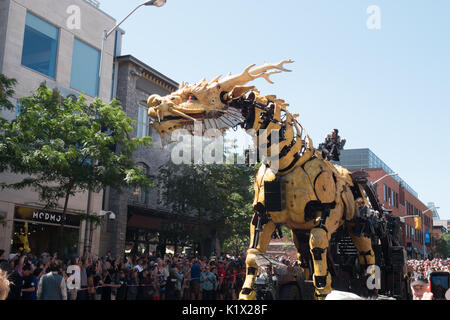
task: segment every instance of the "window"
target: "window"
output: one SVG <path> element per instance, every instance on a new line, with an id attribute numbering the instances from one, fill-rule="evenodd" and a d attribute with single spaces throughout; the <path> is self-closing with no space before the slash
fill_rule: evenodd
<path id="1" fill-rule="evenodd" d="M 57 56 L 59 32 L 58 28 L 47 22 L 28 12 L 27 11 L 21 64 L 40 73 L 52 78 L 55 78 Z"/>
<path id="2" fill-rule="evenodd" d="M 383 188 L 384 200 L 386 203 L 387 199 L 387 188 L 385 184 L 383 184 Z"/>
<path id="3" fill-rule="evenodd" d="M 148 196 L 145 190 L 139 187 L 135 189 L 134 194 L 135 201 L 142 204 L 146 204 L 147 202 L 147 198 Z M 137 168 L 141 169 L 147 176 L 149 173 L 149 168 L 146 164 L 142 163 L 138 163 L 137 166 Z"/>
<path id="4" fill-rule="evenodd" d="M 395 194 L 394 190 L 392 190 L 391 197 L 391 206 L 394 206 L 395 204 Z"/>
<path id="5" fill-rule="evenodd" d="M 391 199 L 392 195 L 390 187 L 388 187 L 387 192 L 388 200 L 388 204 L 391 205 Z"/>
<path id="6" fill-rule="evenodd" d="M 71 80 L 71 87 L 91 96 L 95 98 L 98 94 L 99 77 L 100 55 L 100 51 L 85 43 L 75 37 L 72 61 Z"/>
<path id="7" fill-rule="evenodd" d="M 141 138 L 145 137 L 149 135 L 149 125 L 148 108 L 144 106 L 139 106 L 138 117 L 138 119 L 137 138 Z"/>

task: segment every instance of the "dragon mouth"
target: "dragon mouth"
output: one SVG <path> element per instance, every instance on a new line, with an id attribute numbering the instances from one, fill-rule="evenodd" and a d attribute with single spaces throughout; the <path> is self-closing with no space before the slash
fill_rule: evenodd
<path id="1" fill-rule="evenodd" d="M 186 119 L 185 117 L 179 116 L 166 116 L 162 122 L 167 121 L 180 121 L 187 122 L 191 122 L 194 120 Z M 204 115 L 200 113 L 196 113 L 198 114 L 186 114 L 190 117 L 196 120 L 202 120 L 204 119 Z M 156 120 L 155 118 L 154 120 Z"/>
<path id="2" fill-rule="evenodd" d="M 193 136 L 200 134 L 206 137 L 216 138 L 224 133 L 227 129 L 239 126 L 245 119 L 242 114 L 241 111 L 234 108 L 229 108 L 223 112 L 209 113 L 204 111 L 198 112 L 174 114 L 173 109 L 170 114 L 166 115 L 158 119 L 158 112 L 151 112 L 153 116 L 148 115 L 151 120 L 151 124 L 161 136 L 162 145 L 168 145 L 175 141 L 172 136 L 177 130 L 183 130 Z"/>

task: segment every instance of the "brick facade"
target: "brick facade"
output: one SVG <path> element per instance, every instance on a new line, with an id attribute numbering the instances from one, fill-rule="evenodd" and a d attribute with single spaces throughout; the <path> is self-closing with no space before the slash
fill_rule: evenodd
<path id="1" fill-rule="evenodd" d="M 391 210 L 394 216 L 402 217 L 412 215 L 416 215 L 423 216 L 424 232 L 428 231 L 428 232 L 432 233 L 433 215 L 432 211 L 423 203 L 406 189 L 401 187 L 401 183 L 397 181 L 391 176 L 385 176 L 388 173 L 382 169 L 364 169 L 369 175 L 369 181 L 374 182 L 383 177 L 376 185 L 376 190 L 380 201 L 385 208 Z M 414 218 L 406 218 L 405 222 L 402 226 L 403 234 L 403 244 L 406 248 L 408 243 L 411 243 L 412 248 L 422 251 L 423 247 L 423 235 L 422 230 L 414 230 Z M 429 254 L 429 248 L 427 244 L 427 251 Z"/>

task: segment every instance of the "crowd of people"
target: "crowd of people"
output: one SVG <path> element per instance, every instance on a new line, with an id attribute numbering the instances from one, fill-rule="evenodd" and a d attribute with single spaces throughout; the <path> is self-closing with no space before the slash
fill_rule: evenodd
<path id="1" fill-rule="evenodd" d="M 436 258 L 431 260 L 408 260 L 407 263 L 410 280 L 411 289 L 412 289 L 413 300 L 431 300 L 435 299 L 434 295 L 430 289 L 430 276 L 432 272 L 450 272 L 450 259 L 440 259 Z M 442 296 L 444 296 L 446 289 L 442 287 L 443 292 L 439 295 L 442 300 Z"/>
<path id="2" fill-rule="evenodd" d="M 88 253 L 82 257 L 75 256 L 69 259 L 60 259 L 56 253 L 52 255 L 45 252 L 38 256 L 30 253 L 11 254 L 7 257 L 4 250 L 0 250 L 0 300 L 163 300 L 237 300 L 245 277 L 245 256 L 234 257 L 227 254 L 210 258 L 178 254 L 169 254 L 159 257 L 155 255 L 129 255 L 124 258 L 113 257 L 109 251 L 106 256 L 97 258 Z M 432 271 L 450 271 L 450 259 L 436 259 L 430 260 L 408 260 L 407 263 L 413 291 L 415 299 L 426 299 L 428 281 Z M 278 260 L 287 265 L 296 264 L 287 256 L 278 256 Z M 78 285 L 75 275 L 78 271 Z"/>
<path id="3" fill-rule="evenodd" d="M 412 277 L 417 279 L 420 275 L 428 279 L 431 273 L 431 272 L 438 271 L 445 271 L 450 272 L 450 259 L 440 259 L 436 258 L 432 260 L 407 260 L 407 264 Z"/>
<path id="4" fill-rule="evenodd" d="M 235 257 L 225 254 L 218 257 L 209 258 L 176 254 L 167 254 L 162 257 L 154 255 L 129 255 L 124 258 L 113 257 L 109 251 L 105 257 L 95 258 L 89 253 L 82 257 L 73 257 L 69 259 L 59 259 L 56 253 L 52 255 L 45 252 L 38 256 L 31 253 L 5 255 L 3 250 L 0 250 L 0 272 L 9 282 L 9 292 L 6 300 L 232 300 L 237 299 L 245 276 L 245 256 Z M 74 272 L 79 272 L 79 284 L 76 284 Z"/>

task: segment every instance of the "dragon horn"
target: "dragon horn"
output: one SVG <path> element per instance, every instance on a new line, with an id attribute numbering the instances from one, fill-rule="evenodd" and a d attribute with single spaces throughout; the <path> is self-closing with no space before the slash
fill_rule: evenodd
<path id="1" fill-rule="evenodd" d="M 292 72 L 283 66 L 288 63 L 293 63 L 293 60 L 284 60 L 277 64 L 273 64 L 265 63 L 263 66 L 252 69 L 256 66 L 254 64 L 248 67 L 240 75 L 230 76 L 219 82 L 224 91 L 229 91 L 236 86 L 243 86 L 248 83 L 259 78 L 263 78 L 271 84 L 274 83 L 270 80 L 270 76 L 277 73 L 286 72 Z M 267 72 L 271 70 L 279 70 L 277 71 Z"/>

